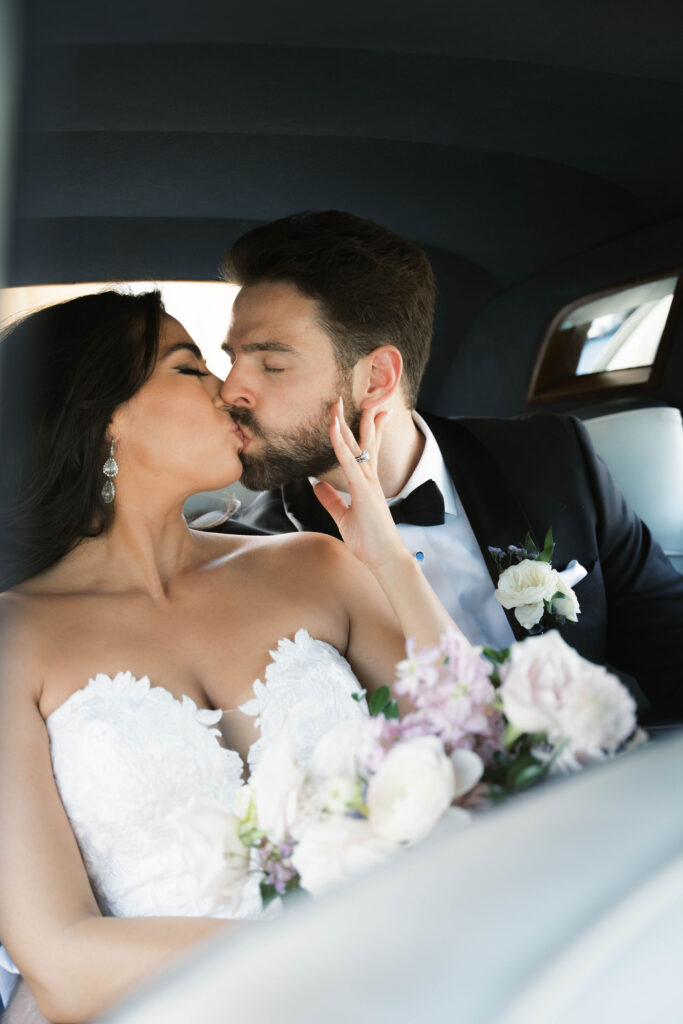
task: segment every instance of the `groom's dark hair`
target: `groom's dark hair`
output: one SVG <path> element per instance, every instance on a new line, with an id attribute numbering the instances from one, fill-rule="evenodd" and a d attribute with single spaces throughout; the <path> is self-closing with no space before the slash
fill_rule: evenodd
<path id="1" fill-rule="evenodd" d="M 225 255 L 221 268 L 224 280 L 245 287 L 261 283 L 283 281 L 295 285 L 302 294 L 317 301 L 320 326 L 330 335 L 339 366 L 345 371 L 378 346 L 392 343 L 401 353 L 403 361 L 403 387 L 408 404 L 415 405 L 419 386 L 428 358 L 433 326 L 435 287 L 433 271 L 425 253 L 418 246 L 370 220 L 340 211 L 303 211 L 261 226 L 242 235 Z"/>

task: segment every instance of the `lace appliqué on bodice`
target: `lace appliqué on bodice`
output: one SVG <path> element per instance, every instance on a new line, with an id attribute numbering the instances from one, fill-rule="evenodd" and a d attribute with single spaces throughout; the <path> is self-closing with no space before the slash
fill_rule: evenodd
<path id="1" fill-rule="evenodd" d="M 47 718 L 55 779 L 102 912 L 119 916 L 204 916 L 254 918 L 263 915 L 256 876 L 237 911 L 202 893 L 199 879 L 183 853 L 173 817 L 194 798 L 209 797 L 233 811 L 237 791 L 243 784 L 240 754 L 220 746 L 218 725 L 223 711 L 200 710 L 188 696 L 178 700 L 169 691 L 124 671 L 113 677 L 99 674 Z M 268 740 L 286 728 L 293 737 L 301 765 L 306 763 L 318 739 L 339 720 L 368 713 L 366 705 L 350 698 L 362 691 L 346 660 L 332 647 L 299 629 L 293 640 L 281 640 L 262 681 L 254 683 L 255 697 L 241 709 L 255 718 L 262 731 L 249 753 L 249 764 L 254 765 Z"/>
<path id="2" fill-rule="evenodd" d="M 306 767 L 317 741 L 339 721 L 368 713 L 365 701 L 358 702 L 352 697 L 363 692 L 347 661 L 334 647 L 310 636 L 306 630 L 300 629 L 291 640 L 282 638 L 276 650 L 270 652 L 272 660 L 265 670 L 265 683 L 257 679 L 253 685 L 254 698 L 239 707 L 241 711 L 255 718 L 255 727 L 260 729 L 260 737 L 251 745 L 248 755 L 249 766 L 252 771 L 270 737 L 286 732 L 293 738 L 300 767 Z"/>
<path id="3" fill-rule="evenodd" d="M 67 815 L 77 838 L 88 874 L 103 911 L 119 916 L 177 915 L 221 915 L 221 908 L 203 897 L 178 844 L 173 812 L 186 806 L 193 797 L 211 797 L 232 811 L 237 790 L 242 784 L 242 762 L 237 752 L 221 747 L 218 741 L 221 711 L 200 710 L 188 696 L 179 700 L 162 687 L 152 687 L 147 677 L 137 679 L 126 671 L 113 677 L 99 674 L 47 718 L 54 774 Z"/>

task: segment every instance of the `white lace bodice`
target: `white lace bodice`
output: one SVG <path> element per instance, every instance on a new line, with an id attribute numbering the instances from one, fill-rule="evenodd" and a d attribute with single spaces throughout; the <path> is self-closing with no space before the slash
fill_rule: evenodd
<path id="1" fill-rule="evenodd" d="M 93 888 L 104 912 L 120 916 L 178 916 L 259 917 L 262 908 L 256 880 L 236 912 L 201 892 L 196 870 L 188 865 L 177 837 L 174 815 L 196 797 L 210 797 L 232 810 L 237 791 L 243 784 L 240 754 L 220 746 L 217 724 L 224 712 L 199 709 L 188 696 L 179 700 L 161 686 L 152 686 L 148 678 L 135 679 L 128 671 L 112 677 L 100 674 L 72 695 L 47 718 L 54 775 L 65 808 L 80 847 Z M 350 698 L 361 689 L 347 662 L 334 648 L 299 629 L 293 640 L 281 640 L 262 681 L 254 682 L 254 698 L 240 709 L 253 716 L 260 733 L 248 755 L 252 767 L 270 738 L 286 729 L 293 737 L 301 765 L 305 764 L 317 740 L 340 719 L 367 714 L 367 706 Z"/>

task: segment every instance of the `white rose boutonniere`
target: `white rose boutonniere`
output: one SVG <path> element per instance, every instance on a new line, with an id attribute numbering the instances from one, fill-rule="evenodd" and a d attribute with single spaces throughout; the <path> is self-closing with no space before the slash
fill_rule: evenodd
<path id="1" fill-rule="evenodd" d="M 561 573 L 552 568 L 551 561 L 555 546 L 551 527 L 545 537 L 543 549 L 539 549 L 528 533 L 523 546 L 509 545 L 507 549 L 488 547 L 500 573 L 495 595 L 500 604 L 507 610 L 513 610 L 519 624 L 531 633 L 541 633 L 546 626 L 560 625 L 567 621 L 576 622 L 581 607 L 572 588 Z M 587 574 L 576 562 L 572 562 L 571 580 L 577 581 Z"/>

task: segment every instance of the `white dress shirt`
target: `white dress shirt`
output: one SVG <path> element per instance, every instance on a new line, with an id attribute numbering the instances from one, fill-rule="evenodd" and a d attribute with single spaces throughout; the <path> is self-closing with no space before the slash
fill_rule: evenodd
<path id="1" fill-rule="evenodd" d="M 418 413 L 413 410 L 413 420 L 425 439 L 425 446 L 415 470 L 399 493 L 388 499 L 389 506 L 406 496 L 427 480 L 433 479 L 444 497 L 445 519 L 444 525 L 428 526 L 398 524 L 398 530 L 407 547 L 419 560 L 425 576 L 443 604 L 472 644 L 498 648 L 508 647 L 514 640 L 514 635 L 502 607 L 495 598 L 493 584 L 471 526 L 446 467 L 440 449 L 429 427 Z M 350 495 L 340 492 L 342 499 L 349 503 Z M 310 478 L 313 485 L 316 478 Z"/>

